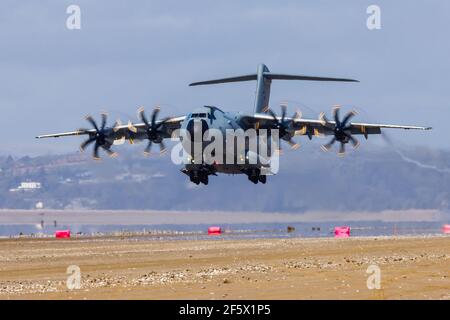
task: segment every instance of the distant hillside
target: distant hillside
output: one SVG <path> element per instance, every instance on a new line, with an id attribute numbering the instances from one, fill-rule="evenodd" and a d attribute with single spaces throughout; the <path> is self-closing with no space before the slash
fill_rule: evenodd
<path id="1" fill-rule="evenodd" d="M 406 154 L 415 161 L 402 159 L 399 154 L 390 149 L 364 143 L 357 152 L 350 152 L 343 160 L 332 153 L 326 154 L 317 149 L 317 145 L 305 144 L 297 151 L 286 150 L 281 162 L 279 174 L 268 178 L 267 185 L 252 185 L 245 176 L 225 176 L 211 177 L 209 186 L 196 186 L 190 183 L 185 175 L 179 172 L 180 167 L 173 165 L 168 155 L 164 157 L 155 156 L 147 158 L 142 156 L 134 149 L 127 153 L 123 151 L 119 158 L 97 162 L 90 159 L 88 155 L 75 154 L 55 156 L 27 157 L 16 159 L 5 156 L 0 158 L 0 208 L 33 209 L 38 202 L 42 202 L 45 208 L 66 209 L 115 209 L 197 210 L 303 212 L 314 210 L 353 211 L 372 211 L 406 209 L 429 209 L 450 210 L 450 152 L 421 149 L 409 150 Z M 24 182 L 40 182 L 40 188 L 27 191 L 19 186 Z"/>

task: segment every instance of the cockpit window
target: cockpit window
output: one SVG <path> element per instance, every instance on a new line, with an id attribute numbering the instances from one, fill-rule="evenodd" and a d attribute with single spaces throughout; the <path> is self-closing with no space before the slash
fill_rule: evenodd
<path id="1" fill-rule="evenodd" d="M 191 118 L 206 118 L 206 113 L 192 113 Z"/>

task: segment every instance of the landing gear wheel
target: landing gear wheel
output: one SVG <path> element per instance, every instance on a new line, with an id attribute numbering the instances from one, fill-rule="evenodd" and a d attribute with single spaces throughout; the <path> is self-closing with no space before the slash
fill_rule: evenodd
<path id="1" fill-rule="evenodd" d="M 200 176 L 200 182 L 206 185 L 208 185 L 209 179 L 208 180 L 208 176 L 207 174 L 203 174 L 201 175 Z"/>
<path id="2" fill-rule="evenodd" d="M 249 174 L 248 179 L 255 184 L 257 184 L 259 181 L 258 176 L 254 176 L 250 175 Z"/>
<path id="3" fill-rule="evenodd" d="M 198 176 L 194 176 L 193 174 L 191 175 L 190 176 L 190 181 L 196 184 L 197 186 L 200 182 L 200 180 Z"/>
<path id="4" fill-rule="evenodd" d="M 263 182 L 260 179 L 261 175 L 260 174 L 260 170 L 258 169 L 254 169 L 247 171 L 248 179 L 255 184 L 256 184 L 260 181 Z M 265 183 L 264 181 L 263 183 Z"/>
<path id="5" fill-rule="evenodd" d="M 263 184 L 267 183 L 266 182 L 266 175 L 260 175 L 259 178 L 259 182 L 261 182 Z"/>

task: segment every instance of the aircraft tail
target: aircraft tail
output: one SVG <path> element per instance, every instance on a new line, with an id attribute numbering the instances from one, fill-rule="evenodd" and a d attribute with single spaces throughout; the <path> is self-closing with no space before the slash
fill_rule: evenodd
<path id="1" fill-rule="evenodd" d="M 255 103 L 255 113 L 264 113 L 266 108 L 269 106 L 270 90 L 272 80 L 293 80 L 316 81 L 327 81 L 350 82 L 359 82 L 357 80 L 342 78 L 321 77 L 313 76 L 297 75 L 273 73 L 270 72 L 266 65 L 262 64 L 258 64 L 257 74 L 251 74 L 233 77 L 197 82 L 191 83 L 190 86 L 204 85 L 224 83 L 249 81 L 253 80 L 257 80 Z"/>

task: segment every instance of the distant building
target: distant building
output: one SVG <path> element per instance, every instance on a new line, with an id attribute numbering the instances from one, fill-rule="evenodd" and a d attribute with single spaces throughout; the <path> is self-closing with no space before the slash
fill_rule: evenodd
<path id="1" fill-rule="evenodd" d="M 19 186 L 17 188 L 13 188 L 9 190 L 12 192 L 23 191 L 32 191 L 36 190 L 41 189 L 41 183 L 39 182 L 21 182 Z"/>

